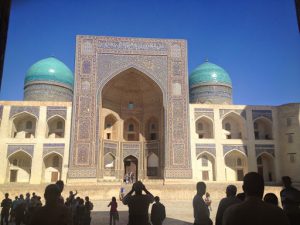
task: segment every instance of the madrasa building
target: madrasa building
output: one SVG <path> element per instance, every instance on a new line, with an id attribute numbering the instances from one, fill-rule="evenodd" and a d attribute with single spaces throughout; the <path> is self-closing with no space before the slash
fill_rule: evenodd
<path id="1" fill-rule="evenodd" d="M 187 44 L 186 40 L 168 39 L 126 38 L 94 36 L 77 36 L 76 49 L 75 76 L 64 63 L 52 57 L 38 61 L 29 68 L 25 76 L 23 101 L 0 101 L 0 157 L 2 161 L 0 165 L 0 183 L 24 183 L 37 184 L 54 182 L 60 178 L 68 183 L 94 183 L 122 181 L 126 174 L 132 174 L 135 180 L 155 180 L 191 182 L 199 180 L 225 182 L 240 181 L 248 171 L 258 171 L 267 183 L 279 183 L 282 175 L 290 175 L 295 182 L 300 182 L 300 105 L 295 103 L 278 106 L 264 106 L 234 105 L 232 99 L 232 84 L 229 74 L 222 68 L 208 61 L 202 62 L 188 77 L 187 62 Z"/>

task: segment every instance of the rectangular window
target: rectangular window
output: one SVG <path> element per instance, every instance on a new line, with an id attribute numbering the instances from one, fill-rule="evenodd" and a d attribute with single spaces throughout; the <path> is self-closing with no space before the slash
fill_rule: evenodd
<path id="1" fill-rule="evenodd" d="M 151 133 L 150 138 L 150 140 L 156 140 L 156 133 Z"/>
<path id="2" fill-rule="evenodd" d="M 257 131 L 255 131 L 254 134 L 256 140 L 260 139 L 259 138 L 259 132 Z"/>
<path id="3" fill-rule="evenodd" d="M 203 138 L 203 134 L 199 134 L 199 139 L 202 139 Z"/>
<path id="4" fill-rule="evenodd" d="M 26 133 L 25 136 L 25 138 L 31 138 L 31 133 Z"/>
<path id="5" fill-rule="evenodd" d="M 107 133 L 107 139 L 111 139 L 111 133 Z"/>
<path id="6" fill-rule="evenodd" d="M 295 163 L 296 161 L 296 153 L 289 153 L 288 156 L 289 154 L 289 159 L 290 163 Z"/>
<path id="7" fill-rule="evenodd" d="M 288 118 L 287 117 L 286 122 L 287 127 L 290 127 L 292 124 L 292 118 Z"/>
<path id="8" fill-rule="evenodd" d="M 227 139 L 231 139 L 231 135 L 227 135 Z"/>
<path id="9" fill-rule="evenodd" d="M 288 135 L 288 143 L 293 143 L 293 134 L 291 133 L 286 135 Z"/>

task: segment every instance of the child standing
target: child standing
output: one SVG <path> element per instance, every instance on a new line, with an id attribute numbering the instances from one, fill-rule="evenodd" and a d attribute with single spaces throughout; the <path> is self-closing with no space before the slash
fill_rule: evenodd
<path id="1" fill-rule="evenodd" d="M 206 193 L 205 197 L 206 196 L 204 200 L 206 205 L 207 205 L 208 208 L 210 212 L 211 211 L 212 211 L 211 203 L 212 203 L 210 196 L 210 195 L 207 191 Z"/>
<path id="2" fill-rule="evenodd" d="M 119 219 L 118 211 L 117 210 L 117 206 L 118 208 L 117 202 L 115 197 L 112 197 L 112 199 L 108 206 L 109 208 L 110 206 L 110 225 L 116 225 L 116 221 L 120 220 Z"/>

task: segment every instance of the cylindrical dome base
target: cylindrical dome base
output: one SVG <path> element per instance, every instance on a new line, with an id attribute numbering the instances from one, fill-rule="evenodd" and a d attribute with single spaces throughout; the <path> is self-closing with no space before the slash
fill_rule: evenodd
<path id="1" fill-rule="evenodd" d="M 27 84 L 24 88 L 24 101 L 49 101 L 68 102 L 72 102 L 73 98 L 73 92 L 71 89 L 64 86 L 49 84 L 40 83 L 36 83 L 34 84 Z"/>
<path id="2" fill-rule="evenodd" d="M 228 86 L 218 85 L 202 85 L 196 87 L 190 88 L 190 103 L 215 104 L 232 104 L 232 88 Z"/>

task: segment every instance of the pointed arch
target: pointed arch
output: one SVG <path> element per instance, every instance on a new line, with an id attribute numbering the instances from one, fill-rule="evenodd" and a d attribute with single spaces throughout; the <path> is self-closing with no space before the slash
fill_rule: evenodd
<path id="1" fill-rule="evenodd" d="M 65 135 L 65 127 L 66 119 L 61 116 L 56 114 L 47 119 L 47 124 L 46 137 L 49 138 L 63 138 Z"/>
<path id="2" fill-rule="evenodd" d="M 242 181 L 244 176 L 248 171 L 248 168 L 247 155 L 243 152 L 237 149 L 234 149 L 229 151 L 224 155 L 225 167 L 225 172 L 226 180 L 229 181 Z"/>
<path id="3" fill-rule="evenodd" d="M 203 151 L 197 155 L 196 168 L 196 177 L 199 179 L 206 181 L 212 181 L 216 179 L 216 171 L 215 156 L 209 152 L 207 151 Z"/>
<path id="4" fill-rule="evenodd" d="M 225 139 L 244 139 L 246 135 L 245 122 L 244 118 L 240 115 L 235 112 L 232 111 L 227 113 L 222 117 L 222 122 L 223 134 Z M 228 128 L 230 125 L 230 130 L 228 130 Z"/>
<path id="5" fill-rule="evenodd" d="M 27 183 L 30 181 L 31 173 L 32 160 L 32 156 L 24 150 L 21 149 L 14 152 L 7 156 L 8 160 L 8 165 L 9 171 L 8 178 L 9 182 Z"/>
<path id="6" fill-rule="evenodd" d="M 196 133 L 197 133 L 199 138 L 207 138 L 209 139 L 214 138 L 214 123 L 212 119 L 211 118 L 204 115 L 203 115 L 199 117 L 198 117 L 195 123 Z"/>
<path id="7" fill-rule="evenodd" d="M 42 180 L 44 183 L 48 183 L 55 182 L 60 179 L 61 179 L 62 171 L 63 160 L 63 156 L 59 153 L 55 151 L 52 151 L 43 156 L 43 167 Z"/>
<path id="8" fill-rule="evenodd" d="M 26 111 L 24 111 L 15 115 L 10 119 L 11 121 L 11 137 L 16 138 L 35 138 L 35 135 L 38 118 L 33 114 Z M 27 126 L 28 122 L 32 123 L 31 124 L 31 127 Z"/>
<path id="9" fill-rule="evenodd" d="M 268 118 L 261 116 L 253 120 L 254 136 L 256 140 L 262 139 L 260 140 L 266 140 L 273 139 L 273 122 Z"/>
<path id="10" fill-rule="evenodd" d="M 259 174 L 263 177 L 265 182 L 273 182 L 275 179 L 275 165 L 274 156 L 267 152 L 262 152 L 256 157 L 257 163 L 257 170 Z"/>
<path id="11" fill-rule="evenodd" d="M 118 139 L 118 130 L 119 132 L 118 125 L 118 120 L 116 116 L 112 113 L 108 113 L 104 118 L 104 125 L 103 130 L 104 128 L 103 136 L 104 134 L 103 138 L 109 140 L 114 140 Z"/>

